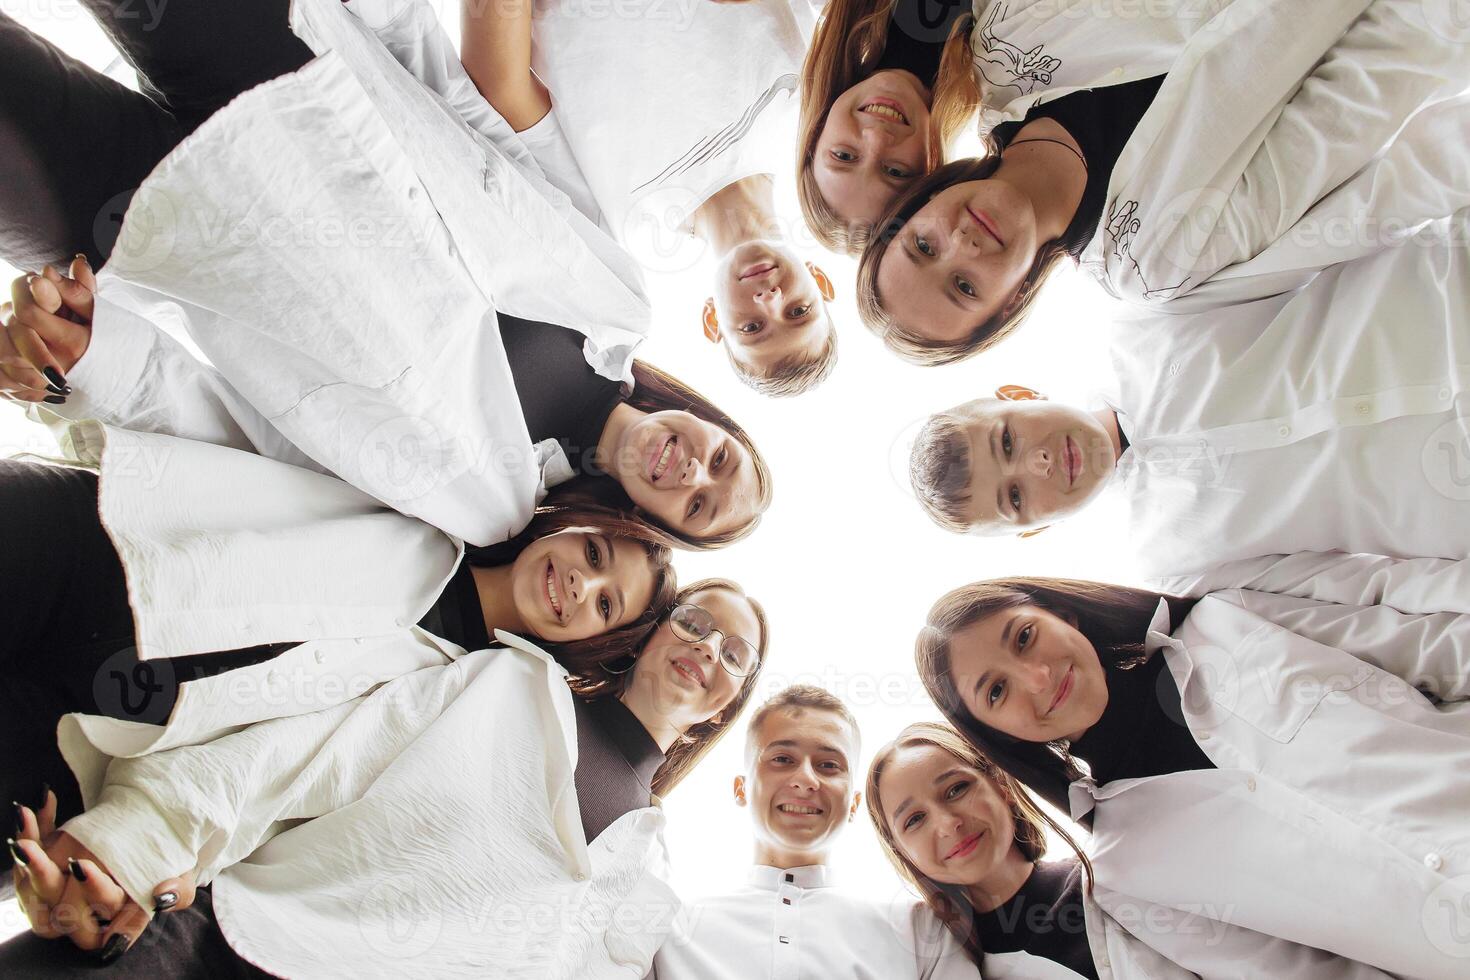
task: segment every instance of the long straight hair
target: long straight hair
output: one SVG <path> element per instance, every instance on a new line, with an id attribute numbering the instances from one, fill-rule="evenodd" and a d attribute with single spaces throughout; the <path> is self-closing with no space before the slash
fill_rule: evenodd
<path id="1" fill-rule="evenodd" d="M 915 664 L 926 690 L 948 722 L 985 755 L 1056 808 L 1069 813 L 1068 786 L 1083 774 L 1073 759 L 1060 744 L 1028 742 L 999 731 L 977 720 L 962 701 L 953 677 L 951 653 L 954 635 L 996 612 L 1033 605 L 1068 620 L 1092 643 L 1105 670 L 1128 669 L 1144 662 L 1147 630 L 1161 599 L 1168 603 L 1172 622 L 1179 623 L 1196 601 L 1119 585 L 1056 578 L 1020 577 L 978 582 L 952 590 L 934 604 L 915 642 Z"/>
<path id="2" fill-rule="evenodd" d="M 896 198 L 863 249 L 856 278 L 856 300 L 861 321 L 901 358 L 922 366 L 938 366 L 963 360 L 990 348 L 1018 329 L 1029 315 L 1043 285 L 1067 254 L 1059 239 L 1042 243 L 1027 273 L 1008 303 L 996 314 L 978 323 L 970 333 L 957 340 L 931 340 L 915 332 L 893 308 L 902 297 L 881 297 L 877 284 L 879 264 L 908 221 L 936 194 L 956 184 L 989 178 L 1001 164 L 999 153 L 983 157 L 960 159 L 947 164 L 915 183 Z"/>
<path id="3" fill-rule="evenodd" d="M 603 665 L 623 660 L 639 651 L 673 607 L 678 589 L 671 551 L 662 534 L 624 512 L 589 504 L 581 504 L 538 514 L 522 532 L 508 541 L 485 547 L 466 546 L 466 564 L 481 567 L 500 567 L 511 564 L 533 541 L 564 530 L 589 530 L 639 545 L 654 575 L 654 590 L 649 606 L 631 622 L 587 639 L 559 643 L 538 639 L 537 643 L 572 674 L 582 676 L 602 673 Z"/>
<path id="4" fill-rule="evenodd" d="M 593 507 L 631 515 L 662 534 L 662 539 L 669 544 L 697 550 L 713 550 L 744 538 L 754 530 L 773 497 L 773 483 L 770 470 L 759 450 L 742 427 L 697 391 L 665 372 L 640 360 L 634 360 L 632 367 L 634 387 L 624 400 L 630 406 L 646 413 L 665 411 L 684 411 L 725 431 L 745 448 L 751 459 L 757 483 L 757 498 L 752 517 L 745 523 L 728 531 L 704 538 L 695 538 L 669 526 L 645 510 L 636 506 L 618 481 L 609 476 L 580 476 L 553 489 L 540 507 L 543 513 L 565 508 Z"/>
<path id="5" fill-rule="evenodd" d="M 805 222 L 818 240 L 828 249 L 856 256 L 872 230 L 865 225 L 850 225 L 827 203 L 816 183 L 813 168 L 817 143 L 834 102 L 849 88 L 872 75 L 886 45 L 894 0 L 830 0 L 819 21 L 802 68 L 797 153 L 797 191 Z M 969 39 L 974 17 L 959 17 L 946 42 L 932 95 L 929 149 L 926 171 L 942 164 L 946 148 L 978 109 L 980 94 L 971 63 Z"/>
<path id="6" fill-rule="evenodd" d="M 868 772 L 865 792 L 868 811 L 883 851 L 900 875 L 916 889 L 927 906 L 967 952 L 974 964 L 983 967 L 983 951 L 978 930 L 974 927 L 975 911 L 964 886 L 939 882 L 922 873 L 899 849 L 886 816 L 879 783 L 900 749 L 933 745 L 988 779 L 1007 802 L 1015 827 L 1015 845 L 1029 862 L 1036 864 L 1045 853 L 1048 828 L 1066 842 L 1085 870 L 1087 888 L 1090 893 L 1093 874 L 1091 863 L 1068 831 L 1044 812 L 1020 784 L 952 727 L 932 722 L 920 722 L 909 726 L 875 755 Z"/>
<path id="7" fill-rule="evenodd" d="M 758 667 L 745 677 L 732 700 L 711 719 L 692 726 L 667 752 L 664 762 L 655 773 L 651 789 L 656 797 L 664 796 L 681 782 L 730 729 L 751 698 L 765 664 L 769 643 L 769 622 L 762 606 L 733 581 L 719 578 L 709 578 L 694 582 L 680 590 L 674 601 L 675 606 L 690 602 L 701 593 L 717 590 L 730 592 L 748 603 L 758 623 L 759 634 L 756 646 L 759 657 Z M 587 700 L 620 695 L 631 685 L 635 671 L 629 668 L 614 672 L 605 670 L 572 680 L 573 693 Z M 641 648 L 633 655 L 633 667 L 643 652 Z"/>

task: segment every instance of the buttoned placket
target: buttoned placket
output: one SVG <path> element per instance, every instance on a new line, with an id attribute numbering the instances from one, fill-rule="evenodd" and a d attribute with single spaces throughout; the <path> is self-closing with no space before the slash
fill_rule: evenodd
<path id="1" fill-rule="evenodd" d="M 805 890 L 795 883 L 795 873 L 783 872 L 775 893 L 776 909 L 773 917 L 772 954 L 772 980 L 798 980 L 800 973 L 801 946 L 800 940 L 801 903 Z"/>

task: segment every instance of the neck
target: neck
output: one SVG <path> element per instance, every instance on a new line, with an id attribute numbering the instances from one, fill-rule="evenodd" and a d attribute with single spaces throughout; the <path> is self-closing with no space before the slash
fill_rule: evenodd
<path id="1" fill-rule="evenodd" d="M 478 595 L 486 627 L 492 638 L 496 628 L 523 635 L 527 632 L 525 624 L 514 604 L 511 575 L 513 564 L 490 567 L 472 566 L 471 571 Z"/>
<path id="2" fill-rule="evenodd" d="M 601 434 L 594 455 L 594 462 L 601 472 L 608 474 L 621 483 L 624 469 L 620 464 L 626 462 L 617 458 L 619 446 L 623 444 L 623 438 L 628 429 L 647 414 L 623 401 L 619 401 L 612 410 Z"/>
<path id="3" fill-rule="evenodd" d="M 755 865 L 787 870 L 800 867 L 815 866 L 826 866 L 830 860 L 827 849 L 805 850 L 784 847 L 771 842 L 758 840 L 755 844 L 753 859 Z"/>
<path id="4" fill-rule="evenodd" d="M 655 694 L 649 689 L 650 685 L 639 685 L 635 670 L 634 681 L 617 697 L 643 726 L 660 750 L 666 754 L 684 732 L 657 710 Z"/>
<path id="5" fill-rule="evenodd" d="M 1087 172 L 1079 157 L 1068 148 L 1076 144 L 1062 126 L 1049 119 L 1040 119 L 1025 126 L 1006 150 L 993 178 L 1009 183 L 1029 199 L 1036 217 L 1039 239 L 1044 242 L 1060 238 L 1077 213 L 1086 186 Z M 1027 139 L 1063 141 L 1065 146 L 1050 142 L 1021 142 Z"/>
<path id="6" fill-rule="evenodd" d="M 1122 449 L 1122 439 L 1116 411 L 1109 408 L 1102 408 L 1093 413 L 1094 417 L 1101 423 L 1109 438 L 1115 463 L 1121 457 Z"/>
<path id="7" fill-rule="evenodd" d="M 1013 845 L 1000 864 L 989 875 L 977 882 L 966 887 L 966 893 L 977 912 L 991 912 L 1015 896 L 1034 871 L 1035 865 L 1022 854 L 1018 847 Z"/>
<path id="8" fill-rule="evenodd" d="M 783 238 L 774 208 L 773 180 L 767 175 L 755 175 L 735 182 L 716 192 L 697 209 L 692 219 L 695 234 L 711 245 L 718 256 L 723 256 L 740 245 L 753 240 L 779 240 Z"/>

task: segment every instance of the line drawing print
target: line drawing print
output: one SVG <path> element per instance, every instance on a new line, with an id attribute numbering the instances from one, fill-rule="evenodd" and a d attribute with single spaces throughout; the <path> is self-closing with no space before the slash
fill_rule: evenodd
<path id="1" fill-rule="evenodd" d="M 995 35 L 993 26 L 1005 16 L 1007 4 L 998 2 L 990 5 L 986 18 L 979 31 L 980 50 L 976 52 L 974 62 L 989 88 L 993 90 L 1013 89 L 1017 95 L 1028 95 L 1040 88 L 1051 85 L 1054 73 L 1060 69 L 1063 63 L 1061 59 L 1048 55 L 1042 43 L 1027 51 Z M 997 105 L 1010 99 L 993 98 L 986 92 L 986 104 Z"/>
<path id="2" fill-rule="evenodd" d="M 1154 288 L 1150 286 L 1138 262 L 1131 252 L 1131 247 L 1141 228 L 1141 221 L 1137 215 L 1141 204 L 1138 200 L 1120 201 L 1112 207 L 1106 219 L 1106 233 L 1112 246 L 1112 254 L 1115 258 L 1130 263 L 1139 281 L 1144 286 L 1143 295 L 1149 299 L 1165 297 L 1183 288 L 1193 277 L 1187 277 L 1173 285 Z"/>

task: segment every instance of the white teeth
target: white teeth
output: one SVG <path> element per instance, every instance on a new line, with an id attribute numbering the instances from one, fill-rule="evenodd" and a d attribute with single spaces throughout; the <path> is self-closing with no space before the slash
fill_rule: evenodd
<path id="1" fill-rule="evenodd" d="M 889 106 L 876 103 L 863 106 L 860 111 L 886 118 L 906 124 L 908 121 L 904 114 Z"/>
<path id="2" fill-rule="evenodd" d="M 674 440 L 670 439 L 666 444 L 653 469 L 653 478 L 655 481 L 661 477 L 666 469 L 673 450 Z"/>
<path id="3" fill-rule="evenodd" d="M 823 812 L 818 808 L 789 804 L 782 804 L 777 808 L 783 812 L 811 815 L 819 815 Z"/>
<path id="4" fill-rule="evenodd" d="M 558 593 L 554 579 L 554 568 L 549 564 L 547 570 L 546 587 L 553 609 L 557 616 L 561 615 L 562 608 Z"/>

